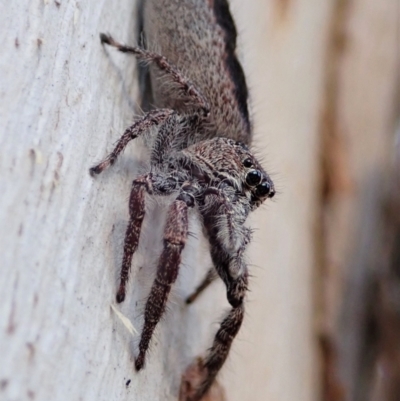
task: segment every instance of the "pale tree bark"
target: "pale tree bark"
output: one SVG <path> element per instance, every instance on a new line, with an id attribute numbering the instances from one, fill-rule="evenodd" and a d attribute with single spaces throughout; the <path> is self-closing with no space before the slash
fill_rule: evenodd
<path id="1" fill-rule="evenodd" d="M 0 7 L 2 55 L 0 59 L 0 289 L 0 399 L 9 400 L 176 400 L 182 373 L 195 356 L 202 355 L 210 345 L 223 313 L 228 307 L 222 282 L 213 283 L 192 307 L 185 306 L 184 299 L 200 281 L 211 264 L 206 243 L 195 215 L 190 218 L 191 237 L 185 249 L 180 274 L 172 293 L 167 314 L 156 330 L 144 371 L 135 373 L 133 363 L 137 342 L 109 306 L 114 303 L 128 213 L 127 203 L 131 183 L 146 155 L 140 144 L 131 144 L 113 168 L 93 180 L 87 169 L 103 158 L 139 110 L 134 59 L 100 46 L 98 33 L 109 32 L 123 42 L 136 43 L 136 1 L 23 1 L 2 3 Z M 364 198 L 369 211 L 376 199 L 365 175 L 380 163 L 386 170 L 393 114 L 389 113 L 396 81 L 395 60 L 389 40 L 394 31 L 394 0 L 360 2 L 349 0 L 352 18 L 346 20 L 347 29 L 356 33 L 346 59 L 330 71 L 332 35 L 339 0 L 295 0 L 245 1 L 233 0 L 230 5 L 238 26 L 240 54 L 248 77 L 254 114 L 255 144 L 279 190 L 275 199 L 249 219 L 256 230 L 248 258 L 252 275 L 245 322 L 220 377 L 229 401 L 244 400 L 311 401 L 319 399 L 321 380 L 317 334 L 344 349 L 355 335 L 351 329 L 340 332 L 338 321 L 342 311 L 343 283 L 353 282 L 350 272 L 344 280 L 347 260 L 355 260 L 354 266 L 363 266 L 354 255 L 358 248 L 348 238 L 363 238 L 347 227 L 347 216 L 353 216 Z M 117 307 L 140 331 L 144 303 L 154 275 L 156 261 L 161 249 L 165 204 L 150 202 L 138 253 L 134 258 L 126 301 Z M 326 114 L 358 136 L 349 136 L 350 168 L 363 187 L 357 192 L 340 192 L 328 199 L 321 196 L 321 186 L 326 184 L 320 156 L 327 151 L 321 121 Z M 341 371 L 355 383 L 357 349 L 347 352 L 348 361 L 332 368 L 340 381 Z M 332 118 L 330 84 L 341 89 Z M 324 317 L 315 323 L 316 300 L 324 299 Z M 325 282 L 323 297 L 317 298 L 317 269 Z M 357 154 L 357 144 L 366 132 L 369 145 Z M 328 228 L 316 238 L 315 232 L 322 220 Z M 340 268 L 335 269 L 329 260 L 340 254 Z M 372 175 L 376 189 L 379 173 Z M 375 151 L 371 164 L 364 162 Z M 368 238 L 357 244 L 368 247 Z M 362 188 L 372 192 L 365 198 Z M 385 141 L 377 140 L 388 131 Z"/>
<path id="2" fill-rule="evenodd" d="M 2 399 L 71 400 L 176 400 L 182 372 L 195 356 L 203 354 L 210 344 L 227 304 L 223 284 L 216 283 L 189 309 L 182 300 L 198 283 L 210 265 L 206 244 L 193 216 L 190 229 L 195 234 L 185 249 L 183 265 L 172 295 L 168 314 L 158 327 L 145 370 L 138 375 L 133 368 L 133 357 L 137 343 L 109 307 L 114 301 L 127 217 L 127 197 L 143 151 L 133 144 L 111 170 L 93 180 L 87 169 L 104 156 L 131 120 L 137 103 L 134 59 L 103 49 L 98 40 L 99 31 L 111 32 L 122 41 L 135 44 L 136 4 L 131 1 L 70 2 L 27 1 L 2 3 L 1 112 L 1 293 L 0 390 Z M 279 173 L 276 180 L 281 193 L 276 202 L 258 212 L 253 221 L 258 231 L 248 260 L 254 264 L 251 295 L 244 329 L 222 374 L 229 399 L 265 399 L 270 396 L 280 400 L 313 400 L 316 374 L 311 322 L 312 206 L 316 181 L 316 111 L 322 64 L 311 62 L 321 50 L 323 39 L 318 37 L 327 8 L 314 1 L 314 5 L 298 4 L 300 13 L 292 9 L 287 15 L 273 4 L 269 6 L 255 1 L 246 6 L 237 1 L 232 6 L 241 34 L 242 56 L 249 74 L 256 111 L 256 140 L 261 153 L 275 156 L 266 159 L 267 167 Z M 162 243 L 163 205 L 149 205 L 149 215 L 138 255 L 134 260 L 128 295 L 120 310 L 140 329 L 144 302 L 154 274 L 155 261 Z M 288 146 L 286 138 L 295 138 L 298 147 Z M 291 208 L 292 199 L 297 199 L 298 211 Z M 311 78 L 311 82 L 303 82 L 304 75 Z M 290 62 L 293 57 L 298 58 L 297 65 Z"/>
<path id="3" fill-rule="evenodd" d="M 234 2 L 232 9 L 236 17 L 242 37 L 244 61 L 248 76 L 255 121 L 255 146 L 263 156 L 264 162 L 278 189 L 276 200 L 255 213 L 252 220 L 256 230 L 250 258 L 252 278 L 245 323 L 232 352 L 226 375 L 229 379 L 228 392 L 231 400 L 251 400 L 310 401 L 318 399 L 320 376 L 314 322 L 314 296 L 315 240 L 314 235 L 318 197 L 319 109 L 324 86 L 324 57 L 328 31 L 327 22 L 330 17 L 332 3 L 328 1 L 285 1 Z"/>

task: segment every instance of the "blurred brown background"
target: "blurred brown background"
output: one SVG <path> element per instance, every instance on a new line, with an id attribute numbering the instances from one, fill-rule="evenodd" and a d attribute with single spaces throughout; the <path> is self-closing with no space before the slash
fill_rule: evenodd
<path id="1" fill-rule="evenodd" d="M 254 371 L 244 366 L 241 373 L 250 386 L 236 385 L 231 399 L 354 401 L 400 401 L 400 71 L 400 3 L 395 0 L 272 0 L 247 3 L 232 2 L 246 42 L 245 61 L 254 98 L 256 143 L 262 148 L 281 193 L 262 218 L 261 232 L 264 239 L 255 246 L 255 263 L 265 270 L 255 270 L 254 291 L 250 308 L 252 333 L 244 337 L 248 343 L 238 345 L 240 356 L 253 351 Z M 254 342 L 260 332 L 268 344 L 266 358 Z"/>

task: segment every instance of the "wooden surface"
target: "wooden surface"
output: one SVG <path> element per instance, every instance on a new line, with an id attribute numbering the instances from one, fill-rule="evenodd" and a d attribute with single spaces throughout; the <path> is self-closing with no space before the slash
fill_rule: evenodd
<path id="1" fill-rule="evenodd" d="M 133 356 L 137 348 L 137 336 L 133 338 L 109 306 L 114 303 L 128 213 L 127 202 L 131 182 L 144 155 L 140 143 L 130 146 L 113 169 L 92 180 L 87 170 L 107 153 L 137 112 L 135 60 L 100 47 L 98 32 L 109 32 L 122 41 L 135 44 L 135 1 L 63 2 L 28 0 L 0 4 L 2 55 L 0 59 L 0 261 L 0 399 L 5 401 L 30 400 L 141 401 L 176 400 L 181 374 L 194 357 L 204 352 L 210 345 L 219 321 L 228 307 L 222 283 L 214 283 L 193 306 L 185 307 L 183 300 L 199 282 L 211 263 L 195 216 L 191 217 L 190 229 L 194 234 L 184 252 L 184 261 L 166 315 L 156 331 L 145 370 L 138 374 L 133 369 Z M 369 189 L 368 174 L 387 159 L 393 136 L 394 94 L 398 88 L 392 37 L 395 31 L 395 0 L 373 1 L 349 0 L 351 12 L 346 29 L 353 33 L 348 52 L 338 68 L 329 72 L 328 64 L 333 22 L 339 0 L 276 0 L 244 2 L 233 0 L 231 7 L 239 29 L 240 54 L 248 77 L 254 114 L 255 145 L 278 188 L 277 196 L 249 219 L 256 230 L 248 257 L 252 275 L 245 322 L 220 378 L 229 401 L 312 401 L 320 399 L 321 371 L 317 340 L 319 332 L 334 333 L 342 306 L 337 303 L 346 287 L 320 272 L 344 272 L 346 253 L 338 254 L 353 231 L 336 238 L 332 230 L 365 198 L 359 186 L 352 200 L 330 206 L 321 200 L 321 152 L 325 151 L 321 123 L 327 104 L 327 79 L 341 87 L 340 122 L 347 128 L 353 175 Z M 160 251 L 164 206 L 154 202 L 149 205 L 149 216 L 133 267 L 126 302 L 117 308 L 140 330 L 144 303 L 154 274 L 155 262 Z M 324 295 L 333 297 L 332 305 L 324 299 L 326 318 L 316 321 L 322 275 Z M 353 383 L 355 355 L 348 351 L 349 362 L 344 361 L 341 369 Z M 329 254 L 342 260 L 340 270 L 329 269 Z M 327 237 L 316 238 L 321 221 L 330 227 Z M 355 341 L 351 328 L 343 335 L 343 347 Z M 321 258 L 321 239 L 329 253 Z M 368 167 L 362 161 L 375 152 Z M 366 138 L 365 149 L 357 147 Z M 386 134 L 387 142 L 378 138 Z"/>
<path id="2" fill-rule="evenodd" d="M 316 157 L 319 148 L 318 127 L 319 110 L 323 85 L 323 57 L 327 32 L 326 21 L 329 17 L 330 1 L 255 1 L 250 3 L 235 1 L 232 8 L 241 32 L 242 53 L 249 81 L 255 121 L 255 144 L 279 191 L 275 199 L 252 215 L 253 224 L 256 229 L 254 242 L 251 247 L 250 258 L 252 279 L 245 321 L 223 375 L 227 379 L 228 399 L 233 401 L 246 400 L 312 401 L 318 399 L 319 376 L 314 321 L 314 244 L 315 214 L 318 198 L 318 161 Z"/>

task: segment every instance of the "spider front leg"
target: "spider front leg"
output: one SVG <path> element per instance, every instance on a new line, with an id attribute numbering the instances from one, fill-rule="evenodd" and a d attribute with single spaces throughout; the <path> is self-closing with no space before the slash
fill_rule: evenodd
<path id="1" fill-rule="evenodd" d="M 125 130 L 124 134 L 121 137 L 113 151 L 100 163 L 89 170 L 92 176 L 99 174 L 114 163 L 117 158 L 131 140 L 135 139 L 155 126 L 165 123 L 174 113 L 174 111 L 169 109 L 157 109 L 149 112 L 131 126 Z"/>
<path id="2" fill-rule="evenodd" d="M 243 301 L 247 290 L 248 280 L 248 274 L 247 269 L 242 260 L 236 262 L 243 264 L 242 269 L 243 273 L 236 279 L 229 279 L 229 284 L 227 285 L 228 299 L 233 307 L 222 322 L 219 329 L 216 334 L 212 346 L 209 350 L 204 362 L 202 362 L 201 381 L 193 390 L 192 394 L 187 399 L 187 401 L 199 401 L 207 392 L 213 383 L 219 371 L 227 359 L 233 341 L 240 329 L 244 316 L 244 308 Z M 214 263 L 218 264 L 218 268 L 228 272 L 231 261 L 223 256 L 219 255 L 220 260 L 216 260 L 213 256 Z M 220 249 L 217 245 L 212 253 L 220 253 Z"/>
<path id="3" fill-rule="evenodd" d="M 187 369 L 182 379 L 180 396 L 179 401 L 200 401 L 210 388 L 214 381 L 217 375 L 227 358 L 233 341 L 240 329 L 244 316 L 244 307 L 243 302 L 245 294 L 247 290 L 248 277 L 247 268 L 243 275 L 230 283 L 230 298 L 236 306 L 233 307 L 222 322 L 215 336 L 212 346 L 209 350 L 205 359 L 199 358 Z M 228 259 L 224 264 L 225 269 L 228 269 Z M 197 376 L 193 377 L 193 370 L 197 371 Z"/>
<path id="4" fill-rule="evenodd" d="M 138 371 L 143 367 L 147 350 L 155 328 L 157 324 L 163 315 L 172 284 L 176 281 L 181 261 L 181 254 L 186 242 L 188 233 L 188 208 L 194 206 L 194 197 L 189 193 L 185 192 L 181 192 L 168 210 L 166 223 L 164 231 L 164 248 L 160 257 L 157 269 L 157 273 L 145 307 L 144 324 L 139 345 L 139 354 L 135 361 L 135 366 Z"/>
<path id="5" fill-rule="evenodd" d="M 211 386 L 217 374 L 225 362 L 232 344 L 241 326 L 244 315 L 244 308 L 243 301 L 248 287 L 248 272 L 243 255 L 246 247 L 250 240 L 250 230 L 242 226 L 248 214 L 245 205 L 245 201 L 235 197 L 234 191 L 230 188 L 223 190 L 215 188 L 210 188 L 205 195 L 205 203 L 203 211 L 204 224 L 208 234 L 211 247 L 211 256 L 216 270 L 226 285 L 228 300 L 232 308 L 222 323 L 215 336 L 213 344 L 205 359 L 196 362 L 200 376 L 195 383 L 189 378 L 194 366 L 189 367 L 182 382 L 180 401 L 199 401 L 207 392 Z"/>

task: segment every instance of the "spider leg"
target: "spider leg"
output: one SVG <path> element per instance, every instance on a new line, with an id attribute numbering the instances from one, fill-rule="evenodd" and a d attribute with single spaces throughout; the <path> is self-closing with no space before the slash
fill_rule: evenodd
<path id="1" fill-rule="evenodd" d="M 248 278 L 247 268 L 244 266 L 243 273 L 238 278 L 229 280 L 229 284 L 227 285 L 228 299 L 232 306 L 232 308 L 222 322 L 219 329 L 216 334 L 212 345 L 203 363 L 202 381 L 194 390 L 194 394 L 189 401 L 198 401 L 204 396 L 211 386 L 214 381 L 216 376 L 228 357 L 229 352 L 234 339 L 239 331 L 244 317 L 244 307 L 243 302 L 245 294 L 247 290 Z M 229 270 L 229 265 L 232 261 L 222 258 L 218 261 L 213 258 L 218 265 L 219 269 Z M 220 253 L 220 249 L 217 245 L 212 253 Z M 243 264 L 243 261 L 238 262 Z"/>
<path id="2" fill-rule="evenodd" d="M 243 275 L 247 268 L 243 261 L 243 257 L 245 250 L 251 239 L 251 230 L 243 225 L 249 212 L 245 208 L 229 186 L 222 189 L 214 188 L 207 188 L 205 195 L 205 204 L 202 212 L 205 226 L 211 246 L 211 255 L 217 272 L 227 287 L 227 291 L 228 301 L 232 304 L 230 289 L 236 279 Z M 221 263 L 225 258 L 229 259 L 229 263 Z"/>
<path id="3" fill-rule="evenodd" d="M 125 289 L 131 267 L 132 257 L 138 246 L 142 223 L 145 215 L 145 190 L 150 193 L 152 192 L 151 185 L 150 176 L 148 175 L 137 178 L 133 182 L 129 202 L 129 209 L 130 219 L 126 231 L 124 243 L 124 249 L 123 258 L 120 276 L 120 283 L 116 298 L 117 302 L 120 303 L 124 301 L 125 297 Z"/>
<path id="4" fill-rule="evenodd" d="M 114 149 L 103 161 L 89 170 L 92 176 L 99 174 L 114 163 L 117 158 L 131 140 L 136 138 L 146 132 L 153 127 L 164 123 L 170 116 L 174 114 L 174 111 L 169 109 L 157 109 L 151 111 L 144 115 L 141 119 L 125 130 L 124 134 L 122 135 Z"/>
<path id="5" fill-rule="evenodd" d="M 193 385 L 186 401 L 199 401 L 208 391 L 228 356 L 232 343 L 240 328 L 244 317 L 244 308 L 243 301 L 248 288 L 248 270 L 243 257 L 244 251 L 250 239 L 250 231 L 243 226 L 246 214 L 239 202 L 233 203 L 229 196 L 230 188 L 225 191 L 218 189 L 213 189 L 205 199 L 205 205 L 203 212 L 204 224 L 209 237 L 211 256 L 216 270 L 226 285 L 228 300 L 232 308 L 221 324 L 216 334 L 212 345 L 202 365 L 200 384 Z"/>
<path id="6" fill-rule="evenodd" d="M 231 281 L 228 290 L 231 293 L 229 297 L 233 306 L 222 322 L 214 338 L 212 346 L 209 350 L 205 360 L 196 361 L 201 365 L 200 371 L 201 379 L 200 383 L 192 384 L 187 397 L 185 401 L 199 401 L 207 393 L 214 381 L 219 371 L 227 359 L 233 341 L 240 329 L 244 316 L 244 308 L 243 301 L 247 288 L 247 268 L 242 276 L 236 279 Z M 222 265 L 227 269 L 229 262 L 227 259 Z M 186 381 L 184 376 L 183 381 Z"/>
<path id="7" fill-rule="evenodd" d="M 145 215 L 145 191 L 150 194 L 154 193 L 161 195 L 168 195 L 176 188 L 176 181 L 171 177 L 165 177 L 152 173 L 139 177 L 133 181 L 129 202 L 129 209 L 130 219 L 126 231 L 124 243 L 124 251 L 120 277 L 120 283 L 116 298 L 118 303 L 123 302 L 125 298 L 126 286 L 129 276 L 133 255 L 138 246 L 142 223 Z"/>
<path id="8" fill-rule="evenodd" d="M 205 276 L 203 280 L 190 296 L 189 295 L 186 299 L 186 303 L 189 304 L 193 303 L 197 298 L 218 276 L 216 271 L 214 267 L 211 267 Z"/>
<path id="9" fill-rule="evenodd" d="M 210 111 L 210 105 L 202 93 L 197 89 L 193 83 L 180 72 L 178 68 L 170 63 L 165 57 L 153 52 L 137 47 L 126 46 L 116 41 L 109 35 L 102 33 L 100 35 L 100 39 L 103 44 L 107 44 L 116 48 L 121 52 L 133 54 L 141 60 L 149 62 L 154 62 L 160 70 L 164 72 L 170 76 L 173 82 L 177 84 L 180 91 L 185 95 L 189 96 L 193 101 L 192 103 L 197 104 L 205 117 L 209 115 Z"/>
<path id="10" fill-rule="evenodd" d="M 143 367 L 147 350 L 155 328 L 165 310 L 166 303 L 171 289 L 171 285 L 175 282 L 177 277 L 181 260 L 181 253 L 185 245 L 188 233 L 188 208 L 194 206 L 194 197 L 190 194 L 182 191 L 169 208 L 164 233 L 164 248 L 160 257 L 157 269 L 157 273 L 145 307 L 144 324 L 139 345 L 139 354 L 135 361 L 135 366 L 138 371 Z"/>

